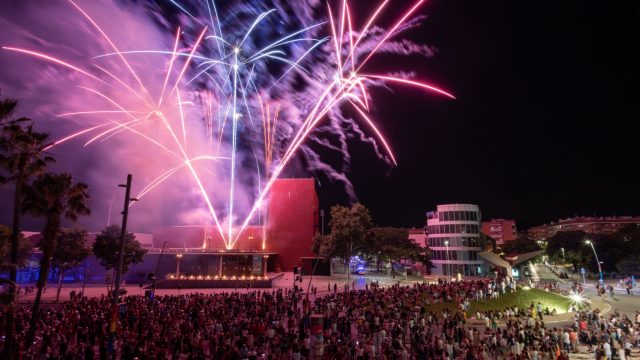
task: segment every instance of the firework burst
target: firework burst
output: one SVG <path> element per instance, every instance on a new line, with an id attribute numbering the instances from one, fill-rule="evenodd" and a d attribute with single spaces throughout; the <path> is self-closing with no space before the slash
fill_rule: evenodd
<path id="1" fill-rule="evenodd" d="M 298 151 L 302 149 L 318 158 L 305 144 L 306 140 L 316 141 L 318 133 L 326 130 L 340 135 L 340 148 L 346 156 L 347 150 L 341 123 L 348 122 L 359 132 L 357 125 L 342 116 L 341 105 L 353 107 L 363 122 L 373 130 L 393 164 L 397 163 L 390 147 L 369 112 L 371 97 L 367 88 L 393 83 L 421 88 L 453 98 L 449 93 L 406 76 L 398 77 L 385 74 L 364 74 L 361 70 L 378 51 L 429 54 L 428 48 L 406 42 L 392 42 L 389 38 L 417 24 L 417 19 L 408 20 L 425 0 L 417 1 L 387 32 L 374 26 L 377 17 L 388 4 L 388 0 L 383 1 L 360 32 L 353 30 L 349 4 L 344 0 L 335 19 L 332 7 L 327 4 L 328 20 L 301 27 L 290 32 L 280 32 L 274 41 L 264 42 L 265 22 L 279 15 L 278 9 L 252 10 L 255 15 L 251 22 L 239 21 L 226 32 L 214 1 L 205 0 L 207 18 L 194 15 L 178 2 L 171 2 L 193 20 L 198 28 L 191 44 L 180 50 L 182 30 L 176 29 L 173 49 L 121 51 L 96 22 L 78 5 L 70 0 L 73 5 L 109 43 L 114 52 L 96 57 L 117 57 L 134 82 L 129 83 L 124 75 L 118 76 L 99 66 L 93 72 L 30 49 L 7 47 L 3 49 L 35 56 L 68 68 L 123 92 L 122 98 L 110 96 L 96 89 L 84 87 L 88 95 L 104 99 L 112 108 L 65 113 L 58 116 L 119 115 L 127 118 L 102 123 L 63 138 L 49 146 L 55 146 L 90 132 L 97 132 L 85 145 L 125 132 L 140 137 L 160 150 L 170 165 L 140 191 L 136 198 L 143 197 L 170 177 L 186 173 L 191 175 L 227 248 L 232 248 L 247 225 L 257 217 L 258 223 L 266 225 L 267 217 L 261 215 L 261 205 L 270 188 Z M 245 152 L 241 144 L 249 144 L 255 163 L 257 190 L 243 220 L 236 225 L 234 215 L 241 153 Z M 147 86 L 126 58 L 146 55 L 168 57 L 168 65 L 160 90 Z M 225 205 L 213 203 L 196 168 L 203 169 L 212 176 L 223 174 L 229 178 L 228 200 Z M 295 72 L 306 84 L 304 91 L 295 91 L 291 77 Z M 190 123 L 203 120 L 205 131 L 196 133 L 190 132 Z M 206 148 L 193 146 L 192 138 L 206 137 Z M 283 65 L 274 75 L 267 62 L 277 62 Z M 327 116 L 331 124 L 320 130 L 317 125 Z M 329 30 L 330 36 L 317 36 L 322 30 Z M 190 85 L 191 91 L 183 90 Z"/>

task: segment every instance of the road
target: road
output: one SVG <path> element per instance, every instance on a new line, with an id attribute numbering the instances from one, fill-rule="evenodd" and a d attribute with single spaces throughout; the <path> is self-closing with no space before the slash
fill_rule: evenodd
<path id="1" fill-rule="evenodd" d="M 569 289 L 574 281 L 583 286 L 583 296 L 590 298 L 599 298 L 595 288 L 595 281 L 591 280 L 586 280 L 586 284 L 583 283 L 582 276 L 578 273 L 573 273 L 574 279 L 572 280 L 570 271 L 567 272 L 569 279 L 561 279 L 554 274 L 549 268 L 542 263 L 538 263 L 531 265 L 533 279 L 543 283 L 555 280 L 559 281 L 562 289 Z M 640 289 L 636 288 L 636 295 L 628 295 L 624 289 L 618 289 L 617 280 L 613 279 L 611 280 L 605 280 L 605 285 L 613 285 L 615 289 L 613 298 L 611 298 L 609 292 L 607 292 L 606 302 L 610 304 L 613 311 L 618 310 L 620 314 L 627 315 L 631 320 L 635 322 L 635 315 L 636 311 L 640 311 Z"/>

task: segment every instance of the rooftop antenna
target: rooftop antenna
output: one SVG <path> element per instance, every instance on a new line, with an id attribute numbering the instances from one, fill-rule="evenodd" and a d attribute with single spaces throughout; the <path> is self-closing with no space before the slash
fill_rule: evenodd
<path id="1" fill-rule="evenodd" d="M 109 206 L 108 218 L 107 222 L 107 226 L 111 225 L 110 224 L 110 218 L 112 210 L 112 206 L 115 200 L 115 195 L 116 194 L 112 195 L 111 199 L 108 200 Z"/>

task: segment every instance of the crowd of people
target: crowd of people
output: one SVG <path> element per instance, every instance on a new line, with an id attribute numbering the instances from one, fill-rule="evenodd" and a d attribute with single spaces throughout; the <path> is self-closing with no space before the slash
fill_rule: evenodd
<path id="1" fill-rule="evenodd" d="M 575 313 L 573 326 L 569 328 L 547 327 L 544 322 L 545 311 L 539 303 L 523 309 L 512 307 L 468 314 L 472 302 L 487 300 L 518 289 L 511 279 L 503 278 L 488 280 L 423 282 L 407 286 L 395 285 L 384 289 L 374 282 L 361 290 L 330 291 L 317 293 L 308 300 L 305 294 L 287 289 L 235 292 L 195 293 L 150 297 L 138 296 L 123 296 L 127 308 L 119 314 L 115 334 L 114 351 L 110 351 L 108 339 L 111 298 L 88 298 L 79 294 L 56 309 L 44 307 L 38 315 L 36 338 L 33 344 L 25 344 L 31 310 L 25 307 L 17 309 L 15 316 L 15 360 L 106 360 L 110 359 L 137 360 L 256 360 L 260 359 L 271 360 L 423 360 L 435 358 L 447 360 L 461 359 L 516 359 L 539 360 L 564 359 L 581 344 L 589 347 L 599 359 L 629 356 L 631 349 L 640 345 L 639 330 L 640 314 L 633 320 L 614 312 L 606 317 L 597 310 L 583 310 Z M 308 315 L 321 315 L 323 321 L 321 330 L 311 328 Z M 0 329 L 4 329 L 6 310 L 0 311 Z M 430 304 L 450 303 L 433 310 Z"/>

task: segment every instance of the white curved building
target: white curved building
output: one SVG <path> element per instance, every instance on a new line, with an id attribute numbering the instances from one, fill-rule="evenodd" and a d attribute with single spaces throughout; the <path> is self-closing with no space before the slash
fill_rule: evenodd
<path id="1" fill-rule="evenodd" d="M 437 205 L 437 211 L 427 213 L 427 221 L 428 245 L 432 250 L 432 261 L 435 267 L 431 269 L 432 274 L 447 275 L 477 276 L 484 277 L 489 269 L 488 263 L 477 253 L 484 251 L 486 247 L 481 237 L 482 229 L 481 214 L 478 206 L 469 204 Z"/>

